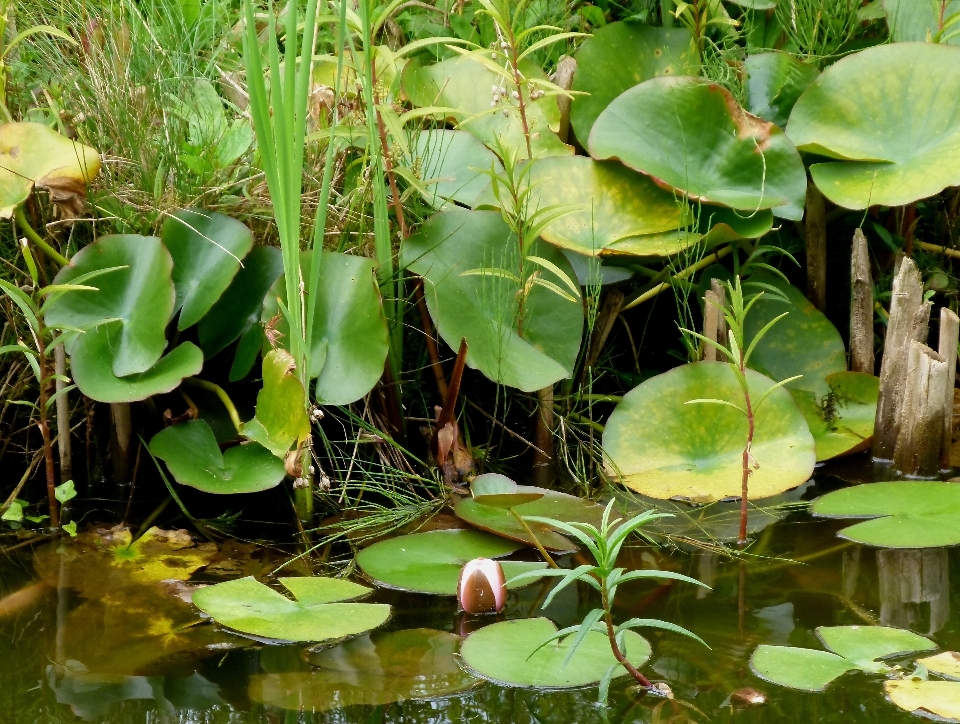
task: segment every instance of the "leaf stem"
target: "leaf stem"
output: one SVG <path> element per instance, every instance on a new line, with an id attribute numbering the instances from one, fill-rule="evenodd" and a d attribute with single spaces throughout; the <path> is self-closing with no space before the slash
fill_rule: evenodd
<path id="1" fill-rule="evenodd" d="M 15 217 L 18 224 L 22 229 L 27 237 L 48 257 L 59 265 L 64 266 L 69 264 L 69 260 L 57 251 L 40 236 L 33 228 L 27 219 L 23 209 L 23 203 L 15 208 Z"/>
<path id="2" fill-rule="evenodd" d="M 640 685 L 647 689 L 652 688 L 652 683 L 631 663 L 620 649 L 617 643 L 606 582 L 606 576 L 601 581 L 602 595 L 602 604 L 609 642 L 614 656 L 617 660 L 630 674 Z"/>
<path id="3" fill-rule="evenodd" d="M 228 414 L 238 433 L 241 434 L 242 423 L 235 405 L 225 391 L 219 386 L 211 382 L 197 378 L 193 377 L 183 379 L 183 384 L 207 390 L 215 394 L 227 410 Z"/>
<path id="4" fill-rule="evenodd" d="M 509 508 L 511 513 L 520 523 L 532 539 L 534 545 L 544 558 L 551 568 L 558 569 L 559 566 L 546 550 L 526 521 L 518 514 L 514 508 Z"/>

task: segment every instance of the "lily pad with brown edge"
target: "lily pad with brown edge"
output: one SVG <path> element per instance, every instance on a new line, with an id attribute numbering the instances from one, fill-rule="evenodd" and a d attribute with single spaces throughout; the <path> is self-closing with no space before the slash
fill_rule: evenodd
<path id="1" fill-rule="evenodd" d="M 221 452 L 211 427 L 203 420 L 191 420 L 164 429 L 153 437 L 149 444 L 150 453 L 163 460 L 176 482 L 213 494 L 235 494 L 257 492 L 275 487 L 287 476 L 283 461 L 255 441 L 232 446 Z"/>
<path id="2" fill-rule="evenodd" d="M 49 585 L 55 587 L 62 585 L 76 590 L 82 597 L 92 599 L 103 598 L 125 588 L 154 584 L 166 580 L 187 580 L 193 573 L 213 560 L 217 552 L 217 546 L 212 543 L 196 543 L 186 530 L 164 530 L 152 527 L 134 541 L 130 530 L 122 525 L 109 529 L 99 528 L 81 532 L 74 538 L 55 541 L 37 549 L 34 554 L 34 567 L 40 577 Z"/>
<path id="3" fill-rule="evenodd" d="M 804 416 L 815 441 L 818 462 L 868 450 L 872 440 L 879 389 L 879 378 L 866 373 L 843 371 L 828 375 L 825 380 L 829 388 L 828 394 L 818 400 L 813 393 L 805 390 L 790 390 L 793 397 Z"/>
<path id="4" fill-rule="evenodd" d="M 484 627 L 470 634 L 461 645 L 460 653 L 468 671 L 502 686 L 554 689 L 583 687 L 598 683 L 610 667 L 617 664 L 606 635 L 597 631 L 590 631 L 584 638 L 568 662 L 564 665 L 570 649 L 577 637 L 576 632 L 538 648 L 558 630 L 548 618 L 529 618 L 498 622 Z M 625 631 L 623 647 L 627 658 L 635 667 L 642 666 L 651 656 L 650 645 L 643 637 L 632 631 Z M 628 675 L 627 670 L 619 666 L 614 672 L 614 679 Z"/>
<path id="5" fill-rule="evenodd" d="M 625 396 L 608 419 L 602 441 L 610 474 L 634 491 L 659 499 L 681 498 L 696 502 L 708 502 L 741 494 L 742 458 L 748 431 L 746 416 L 725 404 L 686 402 L 710 397 L 743 406 L 743 394 L 733 370 L 724 362 L 699 362 L 679 367 L 644 381 Z M 815 464 L 815 444 L 803 416 L 787 390 L 780 388 L 773 391 L 755 413 L 756 430 L 752 450 L 755 465 L 750 480 L 750 499 L 760 499 L 775 495 L 808 481 Z M 747 379 L 752 398 L 756 400 L 775 384 L 771 379 L 747 369 Z"/>
<path id="6" fill-rule="evenodd" d="M 458 517 L 476 527 L 506 538 L 531 545 L 536 545 L 530 531 L 546 549 L 556 551 L 576 550 L 577 546 L 564 536 L 542 523 L 521 521 L 522 517 L 533 516 L 547 517 L 566 522 L 582 522 L 599 525 L 603 512 L 603 507 L 579 497 L 543 488 L 517 485 L 514 492 L 518 502 L 513 505 L 505 505 L 508 501 L 497 501 L 492 505 L 484 502 L 484 496 L 462 499 L 453 508 Z M 539 496 L 534 500 L 524 502 L 521 496 Z"/>
<path id="7" fill-rule="evenodd" d="M 916 663 L 925 667 L 930 672 L 951 680 L 960 681 L 960 653 L 953 651 L 945 651 L 933 656 L 920 659 L 918 659 Z"/>
<path id="8" fill-rule="evenodd" d="M 343 579 L 316 577 L 285 577 L 278 580 L 296 599 L 291 599 L 251 577 L 247 577 L 200 588 L 193 593 L 193 603 L 202 611 L 227 628 L 255 636 L 287 641 L 316 642 L 342 639 L 359 634 L 382 625 L 389 618 L 390 606 L 386 604 L 362 603 L 353 600 L 371 593 L 371 589 Z"/>
<path id="9" fill-rule="evenodd" d="M 463 529 L 453 529 L 409 534 L 380 541 L 360 551 L 356 557 L 356 562 L 365 576 L 377 585 L 387 588 L 432 594 L 453 596 L 457 594 L 458 581 L 463 565 L 476 558 L 501 558 L 522 549 L 523 545 L 483 531 Z M 518 561 L 500 561 L 507 580 L 528 571 L 545 568 L 547 563 Z M 530 585 L 534 580 L 526 580 L 522 585 Z"/>
<path id="10" fill-rule="evenodd" d="M 284 349 L 273 349 L 263 358 L 262 373 L 263 386 L 257 396 L 255 417 L 242 425 L 242 434 L 250 440 L 258 443 L 278 457 L 283 458 L 292 446 L 300 444 L 309 437 L 311 428 L 305 405 L 305 389 L 296 374 L 294 358 Z"/>
<path id="11" fill-rule="evenodd" d="M 729 207 L 750 213 L 768 209 L 776 216 L 796 220 L 802 218 L 806 186 L 806 175 L 799 153 L 789 138 L 775 125 L 744 111 L 725 88 L 701 78 L 685 77 L 661 77 L 646 81 L 621 94 L 598 117 L 591 132 L 588 145 L 592 157 L 599 160 L 616 159 L 631 168 L 651 176 L 655 182 L 690 199 Z"/>
<path id="12" fill-rule="evenodd" d="M 847 209 L 863 209 L 874 206 L 902 206 L 937 194 L 947 187 L 960 185 L 960 107 L 953 101 L 960 93 L 960 47 L 935 43 L 915 42 L 880 45 L 849 55 L 830 66 L 805 90 L 794 107 L 786 131 L 799 150 L 825 158 L 810 165 L 810 175 L 819 190 L 832 202 Z M 875 80 L 883 78 L 882 88 Z M 918 112 L 924 121 L 917 123 Z"/>
<path id="13" fill-rule="evenodd" d="M 398 701 L 423 700 L 449 696 L 466 691 L 480 684 L 480 680 L 463 671 L 457 661 L 456 653 L 461 639 L 455 634 L 424 628 L 386 632 L 378 632 L 362 635 L 331 648 L 325 648 L 310 654 L 308 660 L 315 671 L 259 674 L 251 677 L 248 691 L 252 700 L 285 709 L 306 712 L 323 712 L 353 706 L 385 706 Z"/>
<path id="14" fill-rule="evenodd" d="M 503 78 L 474 57 L 458 56 L 430 65 L 423 65 L 419 58 L 409 60 L 402 71 L 401 82 L 404 94 L 415 106 L 437 108 L 435 117 L 456 122 L 459 130 L 469 132 L 489 147 L 501 145 L 520 159 L 529 157 L 517 101 L 510 97 L 515 88 L 508 82 L 501 106 L 491 107 L 493 93 L 491 88 L 503 82 Z M 529 87 L 523 89 L 532 156 L 573 155 L 573 148 L 561 142 L 557 134 L 560 116 L 555 97 L 548 95 L 535 100 L 529 98 Z M 527 59 L 519 63 L 524 77 L 544 79 L 545 75 L 538 65 Z"/>
<path id="15" fill-rule="evenodd" d="M 87 186 L 98 173 L 101 165 L 100 156 L 96 150 L 67 138 L 45 125 L 37 123 L 5 123 L 0 126 L 0 218 L 11 218 L 15 209 L 27 199 L 35 187 L 47 190 L 53 203 L 57 204 L 66 218 L 75 217 L 82 212 Z"/>
<path id="16" fill-rule="evenodd" d="M 870 518 L 838 531 L 838 536 L 861 544 L 885 548 L 928 548 L 960 545 L 960 483 L 935 481 L 887 481 L 849 487 L 829 493 L 817 499 L 810 508 L 815 517 L 840 518 Z"/>
<path id="17" fill-rule="evenodd" d="M 892 703 L 904 710 L 929 719 L 954 722 L 960 721 L 960 682 L 936 681 L 909 679 L 889 680 L 884 682 L 884 691 Z"/>
<path id="18" fill-rule="evenodd" d="M 690 75 L 698 73 L 700 66 L 699 57 L 690 32 L 684 28 L 657 27 L 634 21 L 622 21 L 607 24 L 594 30 L 592 35 L 586 38 L 576 53 L 577 67 L 571 89 L 585 94 L 576 96 L 571 106 L 570 122 L 578 139 L 585 145 L 595 120 L 608 105 L 623 92 L 653 77 Z"/>

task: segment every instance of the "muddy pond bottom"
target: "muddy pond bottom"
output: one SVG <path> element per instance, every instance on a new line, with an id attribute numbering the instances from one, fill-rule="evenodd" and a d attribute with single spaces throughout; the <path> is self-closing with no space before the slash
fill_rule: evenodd
<path id="1" fill-rule="evenodd" d="M 654 654 L 642 670 L 651 680 L 668 682 L 676 697 L 673 701 L 638 694 L 630 678 L 620 678 L 611 685 L 609 707 L 597 706 L 597 687 L 560 691 L 506 688 L 475 679 L 456 666 L 460 635 L 497 620 L 545 615 L 561 627 L 578 623 L 597 603 L 593 589 L 577 584 L 560 593 L 545 612 L 539 608 L 552 582 L 542 582 L 511 593 L 507 611 L 500 617 L 464 617 L 450 598 L 378 590 L 367 600 L 391 604 L 394 614 L 382 628 L 333 647 L 267 644 L 227 633 L 209 622 L 199 622 L 195 612 L 171 591 L 116 589 L 98 583 L 96 568 L 80 570 L 85 580 L 56 586 L 56 574 L 40 571 L 36 555 L 21 551 L 0 562 L 0 598 L 19 591 L 24 598 L 14 610 L 0 613 L 0 724 L 85 721 L 111 723 L 366 723 L 513 722 L 525 724 L 613 722 L 918 722 L 918 717 L 897 708 L 883 696 L 883 676 L 857 672 L 844 675 L 821 693 L 804 693 L 771 685 L 752 674 L 748 659 L 760 643 L 823 649 L 814 632 L 818 626 L 879 624 L 907 628 L 929 637 L 944 650 L 960 650 L 957 550 L 881 550 L 855 545 L 835 537 L 842 524 L 795 513 L 758 533 L 750 555 L 742 563 L 712 552 L 632 548 L 619 561 L 623 566 L 671 568 L 709 583 L 713 591 L 682 583 L 637 582 L 623 586 L 614 612 L 617 619 L 658 618 L 676 623 L 700 635 L 711 648 L 672 633 L 644 629 Z M 745 703 L 758 692 L 767 699 L 762 704 Z"/>

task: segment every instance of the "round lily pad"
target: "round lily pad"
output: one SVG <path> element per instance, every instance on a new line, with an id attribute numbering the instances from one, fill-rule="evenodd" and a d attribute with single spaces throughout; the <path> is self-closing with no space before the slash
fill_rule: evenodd
<path id="1" fill-rule="evenodd" d="M 390 605 L 349 602 L 343 603 L 367 594 L 371 590 L 346 580 L 317 577 L 287 577 L 279 580 L 297 599 L 292 600 L 251 577 L 247 577 L 198 589 L 193 594 L 192 600 L 196 606 L 226 627 L 251 635 L 289 641 L 320 641 L 340 639 L 358 634 L 381 625 L 389 618 Z"/>
<path id="2" fill-rule="evenodd" d="M 616 664 L 607 636 L 597 631 L 589 632 L 564 667 L 564 662 L 576 637 L 576 633 L 547 644 L 534 653 L 538 646 L 558 632 L 556 626 L 546 617 L 505 621 L 486 626 L 470 634 L 461 646 L 460 654 L 469 671 L 503 686 L 549 688 L 553 689 L 582 687 L 598 683 L 610 667 Z M 627 631 L 625 637 L 625 654 L 633 665 L 639 667 L 649 659 L 651 650 L 647 640 L 632 631 Z M 614 677 L 627 675 L 627 671 L 621 667 Z"/>
<path id="3" fill-rule="evenodd" d="M 606 108 L 594 124 L 589 140 L 590 155 L 597 159 L 618 159 L 629 167 L 649 175 L 658 183 L 694 199 L 752 212 L 770 208 L 775 215 L 797 220 L 802 218 L 806 184 L 806 174 L 797 149 L 780 128 L 743 110 L 727 90 L 700 78 L 684 77 L 662 77 L 646 81 L 623 93 Z"/>
<path id="4" fill-rule="evenodd" d="M 846 672 L 859 669 L 856 665 L 840 656 L 824 651 L 782 646 L 760 645 L 750 659 L 750 666 L 755 674 L 766 681 L 785 687 L 809 691 L 823 691 L 828 684 Z"/>
<path id="5" fill-rule="evenodd" d="M 817 517 L 850 518 L 873 518 L 841 530 L 837 535 L 862 544 L 886 548 L 921 548 L 960 545 L 960 484 L 934 481 L 891 481 L 856 486 L 828 493 L 815 501 L 810 510 Z"/>
<path id="6" fill-rule="evenodd" d="M 917 42 L 880 45 L 849 55 L 829 67 L 805 90 L 794 107 L 788 125 L 788 134 L 800 150 L 831 159 L 811 165 L 809 174 L 820 191 L 835 204 L 849 209 L 863 209 L 869 206 L 900 206 L 937 194 L 946 187 L 960 185 L 960 107 L 954 102 L 960 93 L 960 47 L 933 43 Z M 876 79 L 883 78 L 882 94 Z"/>
<path id="7" fill-rule="evenodd" d="M 747 74 L 746 92 L 747 96 L 747 108 L 752 114 L 774 123 L 782 128 L 786 125 L 792 109 L 800 95 L 819 75 L 818 69 L 814 66 L 796 59 L 792 54 L 780 50 L 749 55 L 743 64 Z"/>
<path id="8" fill-rule="evenodd" d="M 927 42 L 928 36 L 935 42 L 960 45 L 960 36 L 955 34 L 956 26 L 944 23 L 960 11 L 960 0 L 939 0 L 935 3 L 912 2 L 911 0 L 884 0 L 881 7 L 885 12 L 891 38 L 898 43 L 914 41 Z M 942 29 L 941 38 L 934 38 Z"/>
<path id="9" fill-rule="evenodd" d="M 827 395 L 818 399 L 813 392 L 805 390 L 790 390 L 793 397 L 804 416 L 815 441 L 818 462 L 863 451 L 869 449 L 874 431 L 876 409 L 879 391 L 879 379 L 871 374 L 844 371 L 831 374 L 824 379 L 830 390 Z"/>
<path id="10" fill-rule="evenodd" d="M 252 700 L 289 710 L 321 712 L 352 706 L 384 706 L 398 701 L 421 700 L 448 696 L 468 690 L 482 682 L 467 673 L 459 666 L 455 655 L 461 638 L 454 634 L 428 629 L 409 629 L 390 632 L 377 632 L 357 637 L 332 648 L 325 648 L 309 656 L 309 662 L 317 669 L 311 672 L 297 672 L 262 674 L 251 677 L 249 692 Z"/>
<path id="11" fill-rule="evenodd" d="M 908 630 L 883 626 L 854 626 L 823 626 L 817 629 L 817 635 L 827 648 L 863 668 L 869 670 L 879 659 L 936 649 L 936 645 L 928 639 Z"/>
<path id="12" fill-rule="evenodd" d="M 960 720 L 960 682 L 930 681 L 905 679 L 884 681 L 884 691 L 891 701 L 900 708 L 927 718 L 937 717 L 941 720 L 956 721 Z"/>
<path id="13" fill-rule="evenodd" d="M 516 482 L 505 476 L 493 473 L 487 473 L 476 477 L 471 483 L 471 493 L 474 500 L 484 505 L 507 509 L 542 498 L 549 491 L 541 490 L 526 492 Z"/>
<path id="14" fill-rule="evenodd" d="M 389 588 L 441 595 L 456 595 L 460 572 L 464 564 L 476 558 L 500 558 L 521 549 L 522 545 L 482 531 L 456 529 L 452 530 L 439 530 L 400 536 L 378 542 L 364 549 L 357 555 L 356 560 L 363 573 L 377 584 Z M 502 561 L 502 566 L 507 580 L 524 572 L 546 567 L 545 563 Z M 522 585 L 528 585 L 534 581 L 527 581 Z"/>
<path id="15" fill-rule="evenodd" d="M 679 497 L 703 503 L 741 494 L 742 453 L 747 439 L 747 419 L 738 411 L 726 405 L 711 403 L 684 404 L 690 400 L 712 398 L 743 406 L 743 395 L 733 371 L 725 362 L 699 362 L 682 366 L 647 380 L 627 394 L 611 415 L 602 438 L 611 473 L 633 490 L 660 499 Z M 760 499 L 794 488 L 810 478 L 816 459 L 814 441 L 790 393 L 781 387 L 770 394 L 756 413 L 756 429 L 752 450 L 756 465 L 749 482 L 750 499 Z M 746 374 L 752 397 L 755 401 L 775 383 L 751 369 Z"/>

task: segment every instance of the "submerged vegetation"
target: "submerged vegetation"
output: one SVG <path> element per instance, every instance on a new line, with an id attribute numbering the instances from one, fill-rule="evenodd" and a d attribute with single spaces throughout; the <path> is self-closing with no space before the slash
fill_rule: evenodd
<path id="1" fill-rule="evenodd" d="M 13 561 L 30 560 L 39 579 L 0 600 L 0 623 L 58 589 L 56 650 L 48 658 L 47 685 L 82 718 L 107 721 L 107 707 L 82 694 L 98 690 L 110 702 L 149 699 L 175 710 L 176 684 L 147 680 L 218 651 L 259 652 L 247 700 L 278 709 L 319 712 L 473 695 L 485 685 L 599 693 L 592 717 L 648 706 L 650 721 L 705 721 L 677 671 L 710 649 L 717 632 L 688 627 L 676 611 L 644 614 L 677 583 L 713 595 L 718 559 L 735 578 L 739 670 L 781 687 L 819 692 L 847 671 L 882 678 L 889 701 L 907 711 L 960 720 L 957 655 L 935 636 L 928 566 L 942 547 L 960 545 L 953 443 L 960 290 L 960 6 L 952 0 L 78 0 L 0 2 L 0 459 L 13 474 L 0 485 L 0 549 Z M 797 558 L 874 549 L 915 577 L 912 603 L 931 603 L 930 630 L 854 605 L 845 567 L 841 601 L 860 622 L 805 621 L 806 639 L 759 638 L 746 632 L 748 573 L 801 564 L 772 543 L 779 520 L 868 518 L 832 529 L 845 542 Z M 428 594 L 460 606 L 453 624 L 397 603 Z M 731 691 L 721 709 L 767 701 L 749 688 Z M 203 677 L 191 694 L 213 711 L 223 702 Z M 693 639 L 701 654 L 674 648 L 673 633 Z"/>

